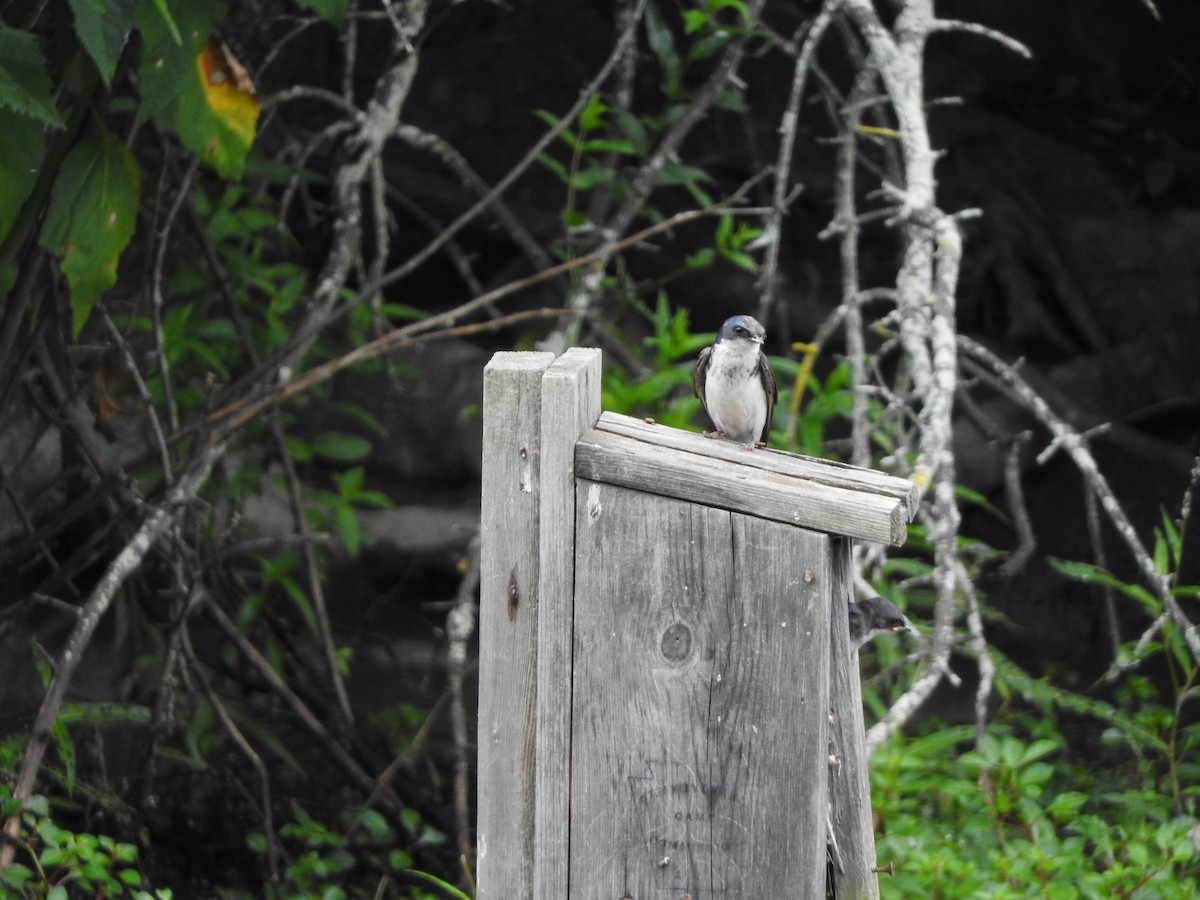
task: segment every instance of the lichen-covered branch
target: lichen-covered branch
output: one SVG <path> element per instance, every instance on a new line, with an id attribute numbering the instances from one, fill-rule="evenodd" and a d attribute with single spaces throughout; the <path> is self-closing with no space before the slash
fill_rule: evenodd
<path id="1" fill-rule="evenodd" d="M 1065 450 L 1133 557 L 1143 579 L 1163 606 L 1166 613 L 1178 626 L 1194 659 L 1200 662 L 1200 637 L 1196 624 L 1189 620 L 1172 592 L 1169 577 L 1158 571 L 1152 555 L 1143 544 L 1125 511 L 1096 462 L 1084 437 L 1053 411 L 1041 396 L 1022 378 L 1016 370 L 979 343 L 965 336 L 959 336 L 956 341 L 963 352 L 981 363 L 996 376 L 1016 400 L 1050 431 L 1055 445 Z"/>

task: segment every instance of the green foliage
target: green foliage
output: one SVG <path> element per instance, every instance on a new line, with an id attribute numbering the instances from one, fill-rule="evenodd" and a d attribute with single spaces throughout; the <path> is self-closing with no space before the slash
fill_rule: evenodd
<path id="1" fill-rule="evenodd" d="M 92 115 L 98 82 L 123 95 L 104 98 L 104 103 L 132 105 L 140 116 L 154 121 L 227 178 L 240 178 L 254 134 L 259 106 L 252 96 L 206 75 L 205 43 L 226 7 L 216 0 L 111 0 L 103 5 L 90 0 L 56 0 L 52 15 L 60 32 L 54 42 L 6 25 L 0 25 L 0 220 L 0 286 L 6 290 L 15 280 L 15 249 L 40 226 L 38 244 L 56 254 L 69 284 L 73 317 L 72 336 L 77 335 L 99 297 L 115 283 L 119 261 L 136 229 L 142 168 L 129 149 L 105 130 L 101 116 Z M 136 28 L 142 45 L 136 99 L 125 86 L 118 71 Z M 53 129 L 43 135 L 41 124 Z"/>
<path id="2" fill-rule="evenodd" d="M 649 377 L 634 381 L 621 367 L 609 366 L 604 375 L 602 385 L 602 404 L 605 409 L 624 414 L 653 418 L 657 422 L 675 427 L 689 427 L 701 405 L 692 388 L 692 375 L 696 354 L 715 339 L 712 334 L 690 334 L 686 310 L 671 310 L 664 293 L 660 293 L 655 308 L 651 310 L 643 304 L 633 300 L 633 308 L 653 327 L 653 334 L 643 342 L 654 351 L 654 368 Z"/>
<path id="3" fill-rule="evenodd" d="M 103 834 L 77 833 L 59 826 L 51 817 L 49 804 L 46 797 L 35 795 L 19 810 L 15 808 L 7 785 L 0 781 L 0 813 L 5 819 L 19 811 L 21 827 L 17 842 L 21 852 L 17 862 L 0 870 L 0 881 L 5 897 L 56 900 L 66 900 L 70 897 L 129 897 L 135 900 L 170 899 L 173 893 L 167 889 L 156 890 L 146 885 L 143 877 L 136 867 L 138 852 L 137 847 Z"/>
<path id="4" fill-rule="evenodd" d="M 65 127 L 65 123 L 53 103 L 51 82 L 47 74 L 46 67 L 34 36 L 0 24 L 0 105 L 59 129 Z"/>
<path id="5" fill-rule="evenodd" d="M 702 268 L 711 265 L 719 257 L 726 259 L 737 267 L 756 274 L 759 269 L 757 260 L 747 251 L 748 245 L 762 234 L 761 229 L 755 228 L 742 221 L 734 227 L 734 217 L 727 212 L 718 217 L 718 223 L 714 237 L 714 246 L 702 248 L 687 258 L 687 266 L 694 268 Z"/>
<path id="6" fill-rule="evenodd" d="M 311 9 L 323 17 L 340 26 L 345 20 L 348 5 L 347 0 L 297 0 L 299 6 Z"/>
<path id="7" fill-rule="evenodd" d="M 118 262 L 133 233 L 137 217 L 141 172 L 128 148 L 103 133 L 85 138 L 68 154 L 59 171 L 40 236 L 41 245 L 57 255 L 69 283 L 73 316 L 72 337 L 77 336 L 98 298 L 116 282 Z"/>
<path id="8" fill-rule="evenodd" d="M 311 815 L 296 801 L 291 803 L 291 821 L 279 829 L 278 841 L 288 860 L 278 890 L 281 896 L 292 898 L 365 898 L 381 896 L 386 888 L 393 887 L 385 896 L 398 896 L 414 900 L 433 900 L 436 896 L 467 900 L 468 895 L 441 879 L 415 868 L 411 850 L 443 844 L 446 836 L 424 822 L 414 810 L 405 810 L 398 831 L 379 811 L 363 808 L 347 810 L 339 827 L 332 828 Z M 270 849 L 266 835 L 260 832 L 248 835 L 247 844 L 254 853 L 265 859 Z M 435 886 L 438 892 L 431 893 L 411 882 Z M 221 895 L 227 898 L 241 897 L 241 893 L 226 891 Z"/>
<path id="9" fill-rule="evenodd" d="M 309 517 L 315 526 L 323 528 L 330 528 L 338 534 L 351 557 L 358 554 L 364 539 L 357 518 L 357 508 L 366 505 L 382 508 L 391 507 L 390 499 L 379 492 L 363 488 L 363 482 L 365 474 L 363 467 L 355 467 L 345 471 L 333 473 L 333 479 L 336 487 L 336 491 L 310 490 L 309 496 L 317 507 Z"/>
<path id="10" fill-rule="evenodd" d="M 1200 722 L 1195 722 L 1194 705 L 1200 698 L 1200 673 L 1177 623 L 1167 615 L 1158 595 L 1138 584 L 1124 582 L 1097 565 L 1061 560 L 1050 561 L 1065 576 L 1089 584 L 1117 591 L 1141 604 L 1157 627 L 1147 635 L 1126 642 L 1119 648 L 1108 677 L 1117 681 L 1115 707 L 1105 715 L 1111 726 L 1104 737 L 1110 742 L 1137 747 L 1142 779 L 1156 783 L 1165 779 L 1177 809 L 1196 808 L 1200 788 Z M 1182 546 L 1181 531 L 1164 514 L 1162 527 L 1156 529 L 1153 556 L 1157 571 L 1165 577 L 1175 597 L 1194 597 L 1199 594 L 1195 585 L 1178 585 L 1177 576 Z M 1154 659 L 1160 661 L 1168 676 L 1173 694 L 1164 705 L 1152 681 L 1144 676 L 1128 673 Z M 1194 708 L 1190 716 L 1184 711 L 1189 704 Z"/>
<path id="11" fill-rule="evenodd" d="M 1043 727 L 1046 737 L 1024 737 L 1004 726 L 991 727 L 976 750 L 966 750 L 975 729 L 963 726 L 935 729 L 916 737 L 895 739 L 878 750 L 872 759 L 871 771 L 875 812 L 880 824 L 876 850 L 880 862 L 894 865 L 894 875 L 881 881 L 883 896 L 914 896 L 948 898 L 1090 898 L 1135 897 L 1144 900 L 1186 900 L 1200 891 L 1200 861 L 1189 833 L 1196 819 L 1173 812 L 1171 798 L 1152 789 L 1107 790 L 1098 785 L 1085 764 L 1067 758 L 1061 738 Z"/>
<path id="12" fill-rule="evenodd" d="M 989 651 L 996 668 L 995 690 L 1003 702 L 996 720 L 976 743 L 974 727 L 942 727 L 928 721 L 915 736 L 895 738 L 876 751 L 871 763 L 875 813 L 880 823 L 877 850 L 880 863 L 893 863 L 895 875 L 882 881 L 883 896 L 933 896 L 941 898 L 1138 898 L 1142 900 L 1183 900 L 1200 894 L 1200 855 L 1196 841 L 1200 795 L 1200 725 L 1185 707 L 1197 700 L 1195 666 L 1174 624 L 1162 619 L 1158 639 L 1138 639 L 1123 646 L 1101 691 L 1077 693 L 1026 673 L 994 648 Z M 1163 609 L 1157 596 L 1094 565 L 1058 560 L 1055 568 L 1072 579 L 1119 592 L 1144 607 L 1149 618 L 1158 619 Z M 1175 583 L 1181 544 L 1179 529 L 1164 516 L 1153 551 L 1156 563 L 1178 596 L 1194 596 L 1194 588 Z M 920 581 L 928 576 L 928 563 L 918 559 L 896 560 L 884 567 L 885 589 L 897 600 L 897 586 L 906 580 Z M 1099 724 L 1099 741 L 1072 749 L 1063 738 L 1057 716 L 1066 713 L 1073 721 Z M 887 680 L 864 686 L 866 706 L 878 715 L 889 705 L 880 692 L 895 689 Z M 1170 676 L 1165 683 L 1138 674 L 1133 667 L 1156 664 Z"/>
<path id="13" fill-rule="evenodd" d="M 569 188 L 562 221 L 568 230 L 567 258 L 573 258 L 571 230 L 592 227 L 578 196 L 586 191 L 603 190 L 618 201 L 626 195 L 631 185 L 622 162 L 646 163 L 662 137 L 685 112 L 693 98 L 689 83 L 690 65 L 710 57 L 730 40 L 735 30 L 720 22 L 719 14 L 726 9 L 736 10 L 740 20 L 747 12 L 745 5 L 735 0 L 710 0 L 702 9 L 685 12 L 685 41 L 681 47 L 674 26 L 653 2 L 648 4 L 644 20 L 647 42 L 660 68 L 663 107 L 654 113 L 635 114 L 632 110 L 619 108 L 601 93 L 591 96 L 573 124 L 559 135 L 570 151 L 570 160 L 564 163 L 548 153 L 539 157 L 542 164 L 558 175 Z M 718 254 L 744 269 L 755 270 L 756 262 L 741 249 L 759 233 L 745 225 L 737 226 L 722 218 L 711 258 L 702 251 L 688 262 L 693 267 L 709 265 Z M 671 158 L 657 170 L 655 187 L 684 189 L 698 206 L 709 206 L 714 200 L 704 187 L 714 180 L 704 169 Z M 738 110 L 742 102 L 734 89 L 726 92 L 718 106 Z M 639 212 L 649 220 L 658 222 L 663 215 L 648 201 Z M 549 125 L 559 125 L 558 118 L 543 109 L 534 113 Z M 703 20 L 693 18 L 700 11 Z"/>
<path id="14" fill-rule="evenodd" d="M 111 84 L 116 67 L 133 25 L 135 11 L 142 5 L 141 0 L 111 0 L 98 4 L 93 0 L 68 0 L 74 19 L 76 34 L 96 66 L 98 72 L 106 85 Z"/>
<path id="15" fill-rule="evenodd" d="M 827 457 L 831 455 L 830 432 L 841 421 L 844 430 L 852 409 L 852 387 L 848 365 L 843 362 L 837 364 L 823 380 L 813 374 L 809 375 L 806 390 L 807 398 L 793 424 L 789 414 L 793 401 L 793 394 L 798 389 L 797 378 L 802 371 L 802 364 L 794 359 L 773 358 L 772 362 L 780 387 L 780 400 L 775 413 L 772 431 L 772 442 L 792 451 L 815 457 Z"/>

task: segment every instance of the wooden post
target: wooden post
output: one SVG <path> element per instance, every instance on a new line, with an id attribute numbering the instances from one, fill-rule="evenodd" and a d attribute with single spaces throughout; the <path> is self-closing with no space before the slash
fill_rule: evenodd
<path id="1" fill-rule="evenodd" d="M 535 884 L 534 898 L 568 898 L 568 862 L 571 774 L 570 768 L 572 667 L 575 605 L 575 445 L 578 437 L 593 425 L 600 413 L 601 351 L 574 347 L 566 352 L 547 372 L 543 382 L 542 459 L 542 514 L 540 543 L 541 563 L 539 589 L 543 609 L 538 625 L 538 673 Z"/>
<path id="2" fill-rule="evenodd" d="M 552 353 L 497 353 L 485 369 L 481 514 L 479 706 L 477 781 L 477 877 L 480 900 L 506 900 L 532 897 L 534 848 L 534 752 L 536 701 L 536 647 L 538 606 L 542 375 L 555 359 Z"/>
<path id="3" fill-rule="evenodd" d="M 772 451 L 754 451 L 599 410 L 600 352 L 574 349 L 550 365 L 545 355 L 498 354 L 485 375 L 485 434 L 480 666 L 479 897 L 545 900 L 730 900 L 741 897 L 824 898 L 828 886 L 840 897 L 878 897 L 856 658 L 848 642 L 849 537 L 901 544 L 916 496 L 909 483 L 879 473 Z"/>
<path id="4" fill-rule="evenodd" d="M 830 747 L 829 753 L 830 781 L 830 874 L 836 900 L 879 900 L 878 878 L 873 870 L 876 863 L 870 789 L 857 650 L 850 645 L 847 607 L 853 594 L 853 582 L 850 540 L 836 537 L 832 545 L 833 602 L 830 620 L 831 676 Z"/>

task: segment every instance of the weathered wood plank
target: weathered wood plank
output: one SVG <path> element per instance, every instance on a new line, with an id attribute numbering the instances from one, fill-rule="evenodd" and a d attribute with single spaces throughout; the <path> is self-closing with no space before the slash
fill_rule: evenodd
<path id="1" fill-rule="evenodd" d="M 579 479 L 576 498 L 576 589 L 569 896 L 581 900 L 629 896 L 640 900 L 733 900 L 753 897 L 824 898 L 827 807 L 829 537 L 776 523 Z"/>
<path id="2" fill-rule="evenodd" d="M 867 491 L 893 497 L 904 502 L 909 521 L 915 514 L 919 498 L 917 487 L 910 480 L 885 473 L 836 461 L 820 459 L 769 449 L 748 450 L 740 445 L 727 441 L 709 439 L 698 433 L 684 431 L 616 413 L 603 412 L 596 424 L 597 429 L 717 459 L 721 459 L 839 488 Z"/>
<path id="3" fill-rule="evenodd" d="M 794 525 L 875 542 L 899 545 L 906 539 L 908 516 L 905 501 L 896 497 L 805 480 L 747 464 L 733 465 L 724 459 L 665 447 L 608 431 L 590 429 L 576 443 L 576 469 L 578 476 L 679 499 L 710 505 Z M 757 451 L 741 450 L 745 456 L 759 456 Z M 719 442 L 698 437 L 708 445 Z"/>
<path id="4" fill-rule="evenodd" d="M 477 877 L 479 900 L 506 900 L 532 897 L 534 832 L 534 744 L 536 667 L 539 495 L 542 375 L 555 358 L 549 353 L 497 353 L 484 370 L 480 587 L 480 653 L 478 734 Z"/>
<path id="5" fill-rule="evenodd" d="M 878 877 L 872 870 L 876 863 L 870 791 L 857 649 L 851 647 L 848 634 L 847 609 L 853 588 L 851 546 L 847 539 L 831 540 L 834 592 L 830 628 L 831 659 L 830 818 L 836 848 L 833 883 L 837 900 L 879 900 Z"/>
<path id="6" fill-rule="evenodd" d="M 539 580 L 537 750 L 534 874 L 534 897 L 538 900 L 564 900 L 568 895 L 568 848 L 570 763 L 570 703 L 574 609 L 575 502 L 574 445 L 580 434 L 593 426 L 600 413 L 601 351 L 576 347 L 568 351 L 547 370 L 542 378 L 540 488 L 542 493 L 539 532 L 540 576 Z"/>

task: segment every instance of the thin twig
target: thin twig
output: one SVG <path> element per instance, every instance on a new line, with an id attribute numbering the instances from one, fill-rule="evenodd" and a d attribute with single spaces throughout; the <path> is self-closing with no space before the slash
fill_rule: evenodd
<path id="1" fill-rule="evenodd" d="M 768 242 L 761 279 L 762 293 L 759 301 L 758 318 L 769 327 L 771 312 L 780 288 L 779 259 L 782 242 L 783 220 L 786 210 L 786 199 L 790 191 L 790 180 L 796 135 L 798 130 L 805 86 L 815 52 L 841 0 L 827 0 L 808 30 L 796 62 L 789 96 L 780 126 L 781 141 L 775 167 L 772 194 L 772 207 L 763 230 L 773 238 Z"/>
<path id="2" fill-rule="evenodd" d="M 337 658 L 337 653 L 311 527 L 308 522 L 301 482 L 288 448 L 286 436 L 277 408 L 270 411 L 270 426 L 284 469 L 294 528 L 299 538 L 306 579 L 316 621 L 327 676 L 333 688 L 341 723 L 347 734 L 354 733 L 354 716 L 348 693 Z"/>
<path id="3" fill-rule="evenodd" d="M 181 629 L 183 648 L 191 669 L 222 726 L 243 755 L 255 770 L 260 784 L 260 799 L 263 833 L 267 849 L 267 860 L 270 883 L 278 888 L 280 882 L 279 863 L 280 849 L 274 827 L 269 772 L 265 762 L 255 750 L 235 723 L 211 685 L 191 645 L 190 638 L 185 627 Z"/>
<path id="4" fill-rule="evenodd" d="M 948 19 L 938 19 L 932 25 L 931 31 L 961 31 L 990 39 L 1016 54 L 1026 59 L 1032 59 L 1033 54 L 1025 44 L 997 30 L 972 22 Z"/>
<path id="5" fill-rule="evenodd" d="M 402 803 L 389 786 L 378 784 L 328 731 L 312 711 L 275 670 L 273 666 L 242 633 L 211 596 L 205 596 L 204 608 L 221 630 L 265 682 L 288 706 L 307 730 L 315 737 L 328 754 L 329 758 L 343 770 L 366 796 L 373 794 L 378 787 L 380 795 L 393 810 L 400 811 Z"/>
<path id="6" fill-rule="evenodd" d="M 454 220 L 437 236 L 400 266 L 387 273 L 375 288 L 381 289 L 405 277 L 434 255 L 443 245 L 505 193 L 510 186 L 531 166 L 551 143 L 572 123 L 594 94 L 602 86 L 633 42 L 647 0 L 637 0 L 637 8 L 627 27 L 621 34 L 607 60 L 590 83 L 581 90 L 578 100 L 530 149 L 526 154 L 486 195 Z"/>
<path id="7" fill-rule="evenodd" d="M 167 359 L 163 326 L 163 313 L 164 301 L 162 288 L 163 272 L 170 233 L 177 215 L 188 195 L 189 186 L 198 168 L 199 156 L 192 158 L 185 171 L 177 192 L 158 235 L 150 286 L 153 316 L 154 351 L 159 370 L 168 422 L 172 431 L 177 430 L 179 426 L 178 410 L 171 385 L 170 367 Z M 164 478 L 169 479 L 169 468 L 164 470 Z"/>
<path id="8" fill-rule="evenodd" d="M 605 246 L 615 246 L 616 239 L 625 233 L 642 211 L 665 166 L 675 158 L 685 139 L 716 102 L 734 75 L 744 55 L 746 44 L 753 33 L 766 0 L 753 0 L 744 8 L 745 28 L 725 48 L 713 70 L 687 106 L 674 120 L 649 157 L 640 167 L 628 186 L 620 204 L 609 221 L 599 230 Z M 566 303 L 569 308 L 585 315 L 590 311 L 602 284 L 609 257 L 605 255 L 597 259 L 595 264 L 576 286 Z M 563 324 L 542 343 L 553 350 L 573 343 L 578 334 L 578 320 L 572 325 Z"/>
<path id="9" fill-rule="evenodd" d="M 106 310 L 102 315 L 107 329 L 115 344 L 121 352 L 126 364 L 126 369 L 135 385 L 149 421 L 163 474 L 164 483 L 169 486 L 171 482 L 171 462 L 165 434 L 151 395 L 138 367 L 128 343 Z"/>
<path id="10" fill-rule="evenodd" d="M 1144 580 L 1162 604 L 1166 612 L 1180 629 L 1194 659 L 1200 661 L 1200 636 L 1197 632 L 1197 625 L 1188 620 L 1170 589 L 1169 577 L 1158 572 L 1152 556 L 1141 541 L 1136 530 L 1097 464 L 1084 438 L 1052 410 L 1049 406 L 1015 370 L 983 345 L 965 336 L 958 336 L 957 343 L 964 353 L 987 366 L 1000 380 L 1015 399 L 1050 431 L 1054 444 L 1066 451 L 1083 477 L 1089 489 L 1095 492 L 1102 508 L 1132 555 Z"/>
<path id="11" fill-rule="evenodd" d="M 214 464 L 226 448 L 224 443 L 209 445 L 198 454 L 161 502 L 148 513 L 138 529 L 107 568 L 80 611 L 80 615 L 59 658 L 58 664 L 32 726 L 24 758 L 18 771 L 12 795 L 18 807 L 31 796 L 51 734 L 51 730 L 64 702 L 67 690 L 99 623 L 123 583 L 141 564 L 147 553 L 165 533 L 180 510 L 193 500 L 205 482 Z M 14 839 L 19 832 L 21 817 L 19 810 L 6 821 L 3 833 Z M 0 850 L 0 867 L 12 862 L 12 845 L 7 843 Z"/>
<path id="12" fill-rule="evenodd" d="M 348 367 L 422 341 L 499 330 L 531 319 L 578 314 L 570 310 L 544 309 L 519 312 L 484 323 L 454 327 L 454 323 L 512 294 L 575 269 L 586 266 L 679 225 L 704 217 L 725 213 L 736 214 L 757 212 L 738 208 L 750 181 L 727 199 L 707 207 L 681 212 L 613 244 L 494 289 L 450 310 L 398 328 L 349 352 L 343 356 L 287 380 L 281 385 L 266 385 L 257 393 L 248 393 L 208 414 L 205 419 L 187 426 L 172 437 L 173 441 L 200 428 L 220 425 L 222 432 L 238 428 L 265 409 L 278 405 Z M 253 381 L 260 381 L 282 363 L 277 357 L 261 365 Z M 381 282 L 363 286 L 361 293 L 368 294 L 383 287 Z"/>
<path id="13" fill-rule="evenodd" d="M 463 186 L 481 198 L 486 198 L 493 190 L 457 150 L 442 138 L 406 123 L 397 128 L 396 136 L 404 143 L 432 154 L 459 179 Z M 506 229 L 513 242 L 536 268 L 543 269 L 552 265 L 552 259 L 502 199 L 498 197 L 491 202 L 490 211 L 500 225 Z"/>
<path id="14" fill-rule="evenodd" d="M 972 648 L 980 676 L 975 695 L 975 711 L 976 749 L 981 751 L 983 739 L 986 733 L 988 706 L 995 677 L 996 669 L 984 631 L 978 595 L 964 566 L 960 564 L 958 568 L 958 576 L 965 600 L 966 620 Z"/>
<path id="15" fill-rule="evenodd" d="M 1004 468 L 1005 490 L 1009 511 L 1017 537 L 1017 545 L 1007 560 L 1002 564 L 1000 572 L 1003 577 L 1011 577 L 1022 571 L 1036 550 L 1037 543 L 1024 495 L 1021 479 L 1021 457 L 1023 449 L 1033 436 L 1027 431 L 1018 435 L 1010 441 Z"/>
<path id="16" fill-rule="evenodd" d="M 463 687 L 467 661 L 468 643 L 475 630 L 477 614 L 477 598 L 480 576 L 480 536 L 477 530 L 467 547 L 466 566 L 452 609 L 447 618 L 448 652 L 448 682 L 451 700 L 451 723 L 453 734 L 455 760 L 454 771 L 454 805 L 459 855 L 469 859 L 474 845 L 472 838 L 469 777 L 471 752 Z"/>

